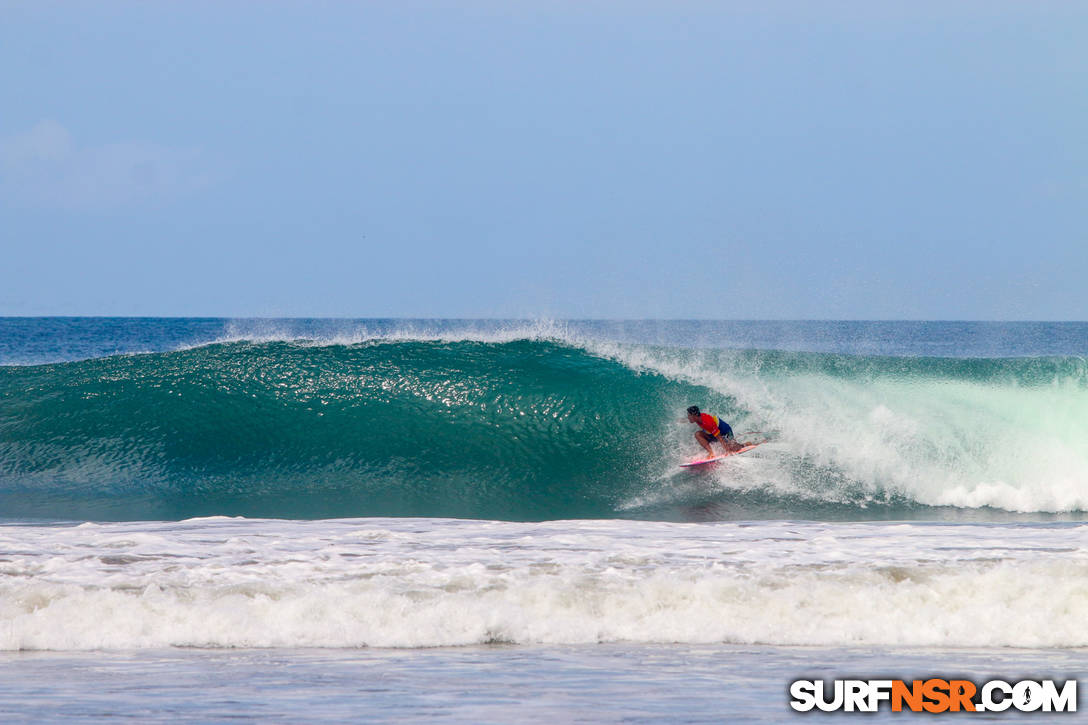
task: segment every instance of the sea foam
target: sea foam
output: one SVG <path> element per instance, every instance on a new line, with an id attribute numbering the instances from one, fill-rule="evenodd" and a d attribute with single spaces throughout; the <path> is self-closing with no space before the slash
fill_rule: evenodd
<path id="1" fill-rule="evenodd" d="M 794 645 L 878 645 L 1088 647 L 1088 525 L 1054 524 L 999 525 L 760 523 L 669 524 L 611 520 L 531 524 L 425 519 L 364 519 L 310 522 L 204 518 L 176 523 L 0 527 L 0 649 L 63 650 L 166 647 L 426 647 L 488 643 L 713 642 Z"/>

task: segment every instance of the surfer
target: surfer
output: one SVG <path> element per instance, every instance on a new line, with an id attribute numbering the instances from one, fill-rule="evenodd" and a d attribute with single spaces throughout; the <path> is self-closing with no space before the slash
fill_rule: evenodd
<path id="1" fill-rule="evenodd" d="M 710 444 L 715 440 L 721 444 L 725 453 L 733 453 L 745 446 L 736 441 L 730 425 L 717 416 L 701 412 L 698 406 L 687 407 L 687 416 L 689 421 L 698 425 L 702 429 L 695 433 L 695 438 L 707 452 L 707 459 L 713 459 L 715 455 Z"/>

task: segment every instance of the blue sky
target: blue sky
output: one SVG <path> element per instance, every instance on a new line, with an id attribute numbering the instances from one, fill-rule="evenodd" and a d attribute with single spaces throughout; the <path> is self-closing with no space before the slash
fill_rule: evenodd
<path id="1" fill-rule="evenodd" d="M 0 315 L 92 315 L 1088 320 L 1088 4 L 1068 2 L 411 2 L 0 2 Z"/>

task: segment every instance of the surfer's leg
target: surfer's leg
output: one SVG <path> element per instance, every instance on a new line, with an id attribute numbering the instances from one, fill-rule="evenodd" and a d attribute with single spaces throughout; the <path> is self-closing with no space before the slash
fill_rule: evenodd
<path id="1" fill-rule="evenodd" d="M 728 453 L 732 453 L 744 447 L 744 444 L 738 442 L 732 437 L 721 436 L 719 439 L 721 442 L 724 450 Z"/>
<path id="2" fill-rule="evenodd" d="M 707 452 L 707 458 L 711 458 L 715 457 L 709 442 L 709 437 L 704 431 L 697 431 L 695 434 L 695 438 L 699 443 Z"/>
<path id="3" fill-rule="evenodd" d="M 736 451 L 743 447 L 743 444 L 738 443 L 735 439 L 732 429 L 727 423 L 721 422 L 720 427 L 721 432 L 719 439 L 726 453 L 731 453 Z"/>

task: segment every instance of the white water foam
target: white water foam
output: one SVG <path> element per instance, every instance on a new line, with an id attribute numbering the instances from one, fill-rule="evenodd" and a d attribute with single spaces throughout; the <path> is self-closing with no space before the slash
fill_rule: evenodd
<path id="1" fill-rule="evenodd" d="M 757 362 L 720 351 L 670 349 L 596 342 L 584 343 L 589 351 L 643 370 L 701 386 L 733 398 L 744 413 L 732 421 L 735 430 L 773 430 L 779 445 L 761 450 L 765 465 L 735 465 L 719 483 L 735 488 L 770 488 L 782 494 L 828 500 L 860 501 L 896 495 L 932 506 L 990 507 L 1019 512 L 1088 511 L 1088 390 L 1076 383 L 1024 387 L 1015 383 L 984 383 L 946 378 L 881 378 L 857 380 L 814 373 L 760 369 Z M 837 475 L 817 477 L 815 485 L 798 468 L 820 469 Z M 678 410 L 694 401 L 677 401 Z"/>
<path id="2" fill-rule="evenodd" d="M 525 643 L 643 642 L 1054 647 L 1088 647 L 1088 525 L 827 524 L 791 522 L 686 524 L 616 521 L 555 522 L 536 524 L 419 519 L 367 519 L 312 522 L 204 519 L 173 523 L 0 527 L 0 649 L 74 650 L 169 647 L 424 647 L 498 642 Z"/>

